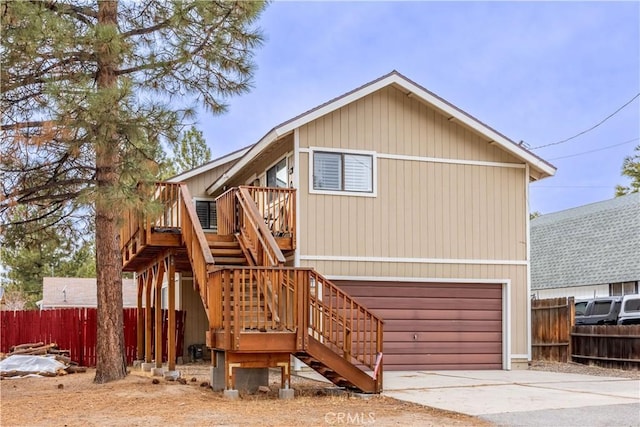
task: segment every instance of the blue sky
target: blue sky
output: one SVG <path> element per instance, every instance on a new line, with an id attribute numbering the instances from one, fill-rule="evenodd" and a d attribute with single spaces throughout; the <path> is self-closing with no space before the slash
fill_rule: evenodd
<path id="1" fill-rule="evenodd" d="M 256 142 L 274 126 L 303 112 L 395 69 L 514 140 L 522 140 L 534 147 L 565 139 L 593 126 L 612 113 L 640 92 L 640 2 L 274 2 L 266 9 L 259 23 L 266 37 L 264 45 L 255 53 L 257 68 L 252 92 L 229 100 L 229 111 L 223 115 L 199 114 L 197 126 L 202 131 L 215 157 Z M 622 161 L 640 141 L 640 98 L 636 100 L 594 130 L 568 142 L 533 151 L 558 167 L 557 176 L 532 184 L 530 210 L 549 213 L 614 197 L 614 185 L 629 182 L 620 175 Z M 586 154 L 576 155 L 612 145 L 618 146 Z"/>

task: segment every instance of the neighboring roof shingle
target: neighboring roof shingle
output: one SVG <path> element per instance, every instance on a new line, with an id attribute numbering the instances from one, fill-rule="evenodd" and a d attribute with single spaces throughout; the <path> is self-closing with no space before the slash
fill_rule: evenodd
<path id="1" fill-rule="evenodd" d="M 544 289 L 588 285 L 606 284 L 640 280 L 640 192 L 539 217 L 531 221 L 531 289 Z"/>
<path id="2" fill-rule="evenodd" d="M 43 280 L 43 295 L 42 308 L 87 307 L 97 307 L 97 287 L 95 278 L 77 278 L 55 277 L 45 277 Z M 123 307 L 137 307 L 137 289 L 135 280 L 131 279 L 123 279 Z"/>

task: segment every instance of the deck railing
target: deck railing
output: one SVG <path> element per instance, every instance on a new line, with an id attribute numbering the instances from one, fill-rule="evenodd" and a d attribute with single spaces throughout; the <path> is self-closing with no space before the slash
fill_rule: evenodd
<path id="1" fill-rule="evenodd" d="M 358 303 L 313 269 L 288 267 L 236 267 L 221 269 L 211 273 L 213 277 L 209 303 L 211 307 L 222 307 L 211 320 L 211 329 L 223 331 L 223 347 L 234 350 L 238 339 L 233 339 L 243 332 L 276 330 L 281 331 L 295 331 L 297 335 L 298 351 L 305 351 L 305 339 L 307 334 L 326 345 L 349 362 L 365 366 L 374 372 L 382 350 L 383 321 Z"/>
<path id="2" fill-rule="evenodd" d="M 351 362 L 355 362 L 374 369 L 382 351 L 383 321 L 342 291 L 336 285 L 314 270 L 309 270 L 308 287 L 309 299 L 308 304 L 310 308 L 309 325 L 310 334 L 338 353 L 342 352 L 344 358 Z"/>
<path id="3" fill-rule="evenodd" d="M 148 243 L 149 237 L 153 231 L 165 231 L 180 228 L 180 223 L 181 219 L 179 205 L 179 200 L 182 198 L 181 193 L 181 184 L 171 183 L 156 183 L 154 190 L 151 196 L 151 203 L 148 207 L 148 212 L 144 213 L 137 209 L 131 209 L 124 213 L 122 218 L 123 222 L 120 231 L 121 252 L 124 254 L 134 254 Z"/>
<path id="4" fill-rule="evenodd" d="M 207 301 L 207 290 L 208 268 L 214 264 L 214 260 L 211 254 L 206 237 L 202 229 L 194 206 L 191 202 L 192 198 L 186 185 L 182 183 L 156 183 L 152 198 L 152 204 L 149 213 L 143 214 L 135 210 L 128 211 L 124 216 L 124 223 L 120 231 L 123 253 L 135 253 L 149 242 L 151 234 L 176 231 L 182 233 L 182 239 L 186 247 L 187 253 L 193 269 L 194 279 L 204 301 Z"/>
<path id="5" fill-rule="evenodd" d="M 205 235 L 200 223 L 194 206 L 191 202 L 192 198 L 186 184 L 180 184 L 180 205 L 181 219 L 180 226 L 184 242 L 191 265 L 196 286 L 200 293 L 202 300 L 206 303 L 209 299 L 209 269 L 214 266 L 214 260 Z"/>
<path id="6" fill-rule="evenodd" d="M 272 234 L 277 237 L 295 237 L 296 217 L 295 206 L 296 208 L 296 189 L 288 188 L 256 187 L 246 186 L 242 186 L 241 189 L 246 189 L 255 203 L 261 216 L 264 218 L 267 225 Z M 294 242 L 293 248 L 296 247 Z"/>

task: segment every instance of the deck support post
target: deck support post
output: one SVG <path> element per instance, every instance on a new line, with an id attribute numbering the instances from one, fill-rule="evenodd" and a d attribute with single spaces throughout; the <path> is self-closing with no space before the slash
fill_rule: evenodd
<path id="1" fill-rule="evenodd" d="M 154 300 L 155 310 L 155 365 L 156 369 L 162 369 L 162 301 L 161 297 L 162 291 L 162 284 L 164 276 L 164 263 L 159 261 L 157 268 L 157 273 L 155 279 L 155 296 Z"/>
<path id="2" fill-rule="evenodd" d="M 176 327 L 175 304 L 175 261 L 174 256 L 171 252 L 165 260 L 168 282 L 168 322 L 167 335 L 168 371 L 175 371 L 176 353 Z"/>
<path id="3" fill-rule="evenodd" d="M 145 314 L 143 310 L 143 295 L 145 279 L 145 274 L 137 275 L 137 309 L 136 313 L 137 323 L 137 337 L 136 356 L 136 360 L 139 361 L 143 360 L 145 352 L 144 344 L 145 344 L 144 338 L 145 326 Z"/>
<path id="4" fill-rule="evenodd" d="M 145 289 L 145 355 L 144 357 L 145 363 L 152 363 L 152 343 L 153 337 L 152 333 L 153 329 L 152 318 L 152 302 L 151 295 L 153 283 L 153 272 L 151 268 L 146 272 Z"/>

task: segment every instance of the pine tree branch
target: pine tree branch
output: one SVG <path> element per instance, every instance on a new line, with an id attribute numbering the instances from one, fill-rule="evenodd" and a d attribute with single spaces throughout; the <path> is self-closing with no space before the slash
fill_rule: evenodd
<path id="1" fill-rule="evenodd" d="M 172 67 L 177 64 L 184 62 L 186 58 L 192 58 L 202 51 L 209 43 L 211 35 L 217 31 L 223 23 L 227 22 L 228 19 L 232 12 L 233 8 L 229 8 L 223 18 L 219 20 L 218 24 L 207 29 L 207 30 L 201 43 L 196 46 L 193 50 L 182 54 L 182 56 L 170 61 L 152 62 L 141 64 L 137 66 L 119 70 L 116 70 L 116 76 L 125 75 L 134 73 L 140 71 L 152 69 L 164 69 Z"/>
<path id="2" fill-rule="evenodd" d="M 85 6 L 66 4 L 61 4 L 52 0 L 43 2 L 46 8 L 54 12 L 69 15 L 88 25 L 93 27 L 94 23 L 90 18 L 97 20 L 98 15 L 96 11 L 90 8 Z M 40 1 L 33 0 L 30 2 L 37 5 L 43 3 Z"/>

